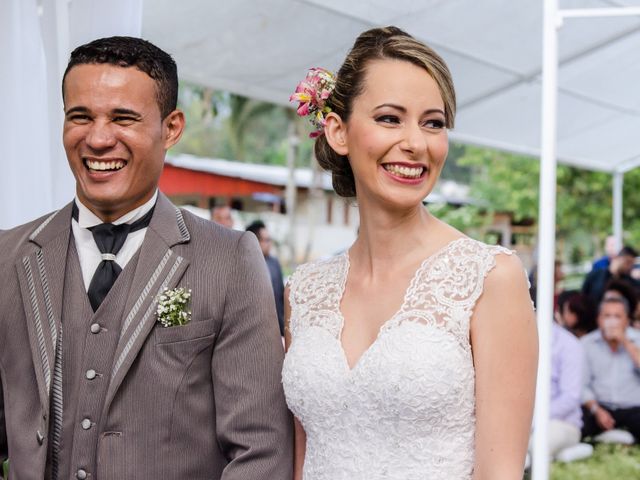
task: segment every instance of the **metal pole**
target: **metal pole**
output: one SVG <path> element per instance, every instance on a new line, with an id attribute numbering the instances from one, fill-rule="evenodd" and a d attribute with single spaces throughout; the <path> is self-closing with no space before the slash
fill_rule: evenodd
<path id="1" fill-rule="evenodd" d="M 616 240 L 617 249 L 619 250 L 623 244 L 623 189 L 624 173 L 620 171 L 615 171 L 613 175 L 613 209 L 612 222 L 613 234 Z"/>
<path id="2" fill-rule="evenodd" d="M 295 219 L 296 209 L 296 200 L 297 188 L 295 176 L 295 165 L 298 148 L 300 141 L 295 126 L 294 120 L 290 119 L 287 138 L 288 140 L 287 158 L 288 177 L 285 192 L 286 209 L 288 220 L 288 224 L 287 243 L 289 252 L 289 265 L 295 265 L 296 260 L 296 237 L 295 233 L 296 225 Z"/>
<path id="3" fill-rule="evenodd" d="M 549 464 L 548 431 L 550 411 L 551 341 L 551 329 L 553 318 L 554 272 L 556 209 L 556 162 L 557 86 L 558 58 L 558 30 L 560 26 L 558 13 L 558 0 L 544 0 L 542 94 L 542 118 L 541 159 L 539 209 L 539 223 L 538 246 L 539 250 L 537 284 L 537 315 L 540 346 L 534 423 L 533 444 L 532 480 L 547 480 L 549 476 Z"/>

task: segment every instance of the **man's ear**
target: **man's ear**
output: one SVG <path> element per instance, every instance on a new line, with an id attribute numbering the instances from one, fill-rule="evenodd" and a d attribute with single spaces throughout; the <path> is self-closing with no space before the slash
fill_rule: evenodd
<path id="1" fill-rule="evenodd" d="M 333 112 L 326 115 L 324 131 L 327 141 L 333 150 L 340 155 L 346 156 L 348 155 L 347 132 L 346 125 L 343 121 L 340 116 Z"/>
<path id="2" fill-rule="evenodd" d="M 165 150 L 167 150 L 179 141 L 185 128 L 185 117 L 182 111 L 176 109 L 169 114 L 163 121 L 163 127 L 165 139 Z"/>

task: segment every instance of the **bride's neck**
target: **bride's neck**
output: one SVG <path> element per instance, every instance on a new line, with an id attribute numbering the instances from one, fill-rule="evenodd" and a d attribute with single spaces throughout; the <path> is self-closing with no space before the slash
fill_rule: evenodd
<path id="1" fill-rule="evenodd" d="M 391 269 L 407 262 L 412 263 L 412 257 L 427 249 L 432 236 L 427 233 L 435 227 L 437 220 L 421 205 L 416 208 L 406 212 L 389 212 L 378 209 L 370 211 L 360 205 L 360 224 L 358 237 L 351 248 L 349 253 L 352 263 L 373 273 L 382 269 L 386 270 Z"/>

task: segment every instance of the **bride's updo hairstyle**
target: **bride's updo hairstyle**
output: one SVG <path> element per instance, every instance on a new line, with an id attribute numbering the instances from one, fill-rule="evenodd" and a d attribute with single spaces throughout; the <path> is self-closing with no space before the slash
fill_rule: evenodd
<path id="1" fill-rule="evenodd" d="M 364 32 L 358 37 L 337 74 L 336 86 L 325 103 L 345 122 L 349 120 L 354 100 L 363 90 L 367 64 L 372 61 L 382 59 L 395 59 L 404 60 L 424 69 L 436 81 L 445 106 L 445 126 L 453 129 L 456 106 L 455 91 L 450 72 L 443 59 L 433 50 L 397 27 L 390 26 L 382 28 L 375 28 Z M 324 134 L 316 138 L 315 155 L 321 167 L 332 173 L 332 181 L 334 189 L 338 195 L 349 198 L 356 196 L 354 176 L 347 157 L 336 153 L 329 145 Z"/>

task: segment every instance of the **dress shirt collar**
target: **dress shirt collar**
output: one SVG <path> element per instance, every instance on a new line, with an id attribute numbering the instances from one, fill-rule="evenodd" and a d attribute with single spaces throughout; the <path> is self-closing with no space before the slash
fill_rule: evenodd
<path id="1" fill-rule="evenodd" d="M 122 216 L 110 223 L 115 224 L 130 223 L 135 221 L 144 216 L 156 203 L 158 195 L 158 191 L 157 188 L 152 197 L 147 202 Z M 89 228 L 104 222 L 83 204 L 76 195 L 75 202 L 78 208 L 78 225 L 82 228 Z"/>

